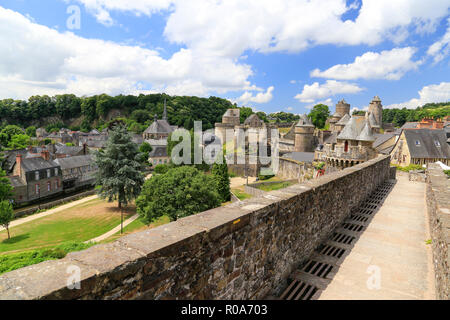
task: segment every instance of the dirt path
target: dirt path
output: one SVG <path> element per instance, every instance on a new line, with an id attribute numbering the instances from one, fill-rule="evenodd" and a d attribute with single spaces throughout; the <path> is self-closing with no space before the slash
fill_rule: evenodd
<path id="1" fill-rule="evenodd" d="M 85 243 L 92 242 L 99 242 L 106 239 L 115 234 L 121 230 L 121 226 L 119 223 L 119 225 L 108 232 L 91 240 L 85 241 Z M 140 215 L 136 214 L 131 217 L 123 222 L 123 228 L 125 228 L 127 226 L 139 217 L 139 216 Z"/>

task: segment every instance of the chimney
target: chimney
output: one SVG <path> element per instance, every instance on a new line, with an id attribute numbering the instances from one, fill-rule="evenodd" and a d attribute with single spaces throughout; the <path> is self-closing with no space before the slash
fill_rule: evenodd
<path id="1" fill-rule="evenodd" d="M 14 173 L 13 171 L 14 176 L 18 176 L 21 177 L 21 168 L 22 160 L 22 156 L 21 154 L 17 154 L 16 157 L 16 163 L 14 167 Z"/>
<path id="2" fill-rule="evenodd" d="M 44 149 L 41 153 L 41 156 L 44 160 L 49 161 L 50 159 L 50 155 L 49 151 L 45 150 Z"/>

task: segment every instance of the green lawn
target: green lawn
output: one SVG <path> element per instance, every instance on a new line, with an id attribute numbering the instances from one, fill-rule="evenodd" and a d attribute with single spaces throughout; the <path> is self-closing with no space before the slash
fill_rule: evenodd
<path id="1" fill-rule="evenodd" d="M 291 182 L 285 181 L 286 182 L 272 183 L 274 184 L 256 186 L 256 188 L 267 192 L 281 189 L 288 187 L 294 184 L 295 184 L 295 182 Z"/>
<path id="2" fill-rule="evenodd" d="M 250 194 L 246 193 L 240 189 L 238 188 L 233 188 L 231 191 L 235 194 L 237 198 L 242 201 L 246 199 L 248 199 L 252 197 Z"/>
<path id="3" fill-rule="evenodd" d="M 10 228 L 11 239 L 7 240 L 6 230 L 0 232 L 0 255 L 2 254 L 55 246 L 68 241 L 86 241 L 101 235 L 107 232 L 120 224 L 120 213 L 115 203 L 108 203 L 98 198 L 63 211 L 14 227 Z M 135 208 L 130 206 L 125 214 L 125 219 L 134 214 Z"/>

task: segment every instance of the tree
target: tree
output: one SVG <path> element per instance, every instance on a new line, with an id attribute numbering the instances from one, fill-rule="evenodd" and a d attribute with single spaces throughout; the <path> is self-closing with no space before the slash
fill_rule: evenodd
<path id="1" fill-rule="evenodd" d="M 139 151 L 142 155 L 142 163 L 147 164 L 148 164 L 149 153 L 152 151 L 152 147 L 149 143 L 144 141 L 140 146 L 139 149 Z"/>
<path id="2" fill-rule="evenodd" d="M 24 134 L 13 135 L 12 137 L 8 144 L 8 147 L 12 150 L 23 149 L 29 146 L 31 142 L 31 140 L 29 136 Z"/>
<path id="3" fill-rule="evenodd" d="M 36 137 L 36 128 L 35 126 L 31 126 L 25 129 L 27 130 L 25 131 L 28 136 L 32 137 Z"/>
<path id="4" fill-rule="evenodd" d="M 222 163 L 222 164 L 218 163 L 214 163 L 212 167 L 212 174 L 214 177 L 216 181 L 217 185 L 217 190 L 222 199 L 222 203 L 230 200 L 231 199 L 230 186 L 230 179 L 228 173 L 228 168 L 224 157 Z"/>
<path id="5" fill-rule="evenodd" d="M 313 107 L 311 111 L 308 115 L 311 119 L 312 123 L 318 128 L 320 129 L 324 128 L 326 120 L 327 120 L 330 115 L 329 107 L 326 105 L 322 104 L 318 104 Z"/>
<path id="6" fill-rule="evenodd" d="M 252 109 L 253 108 L 247 107 L 241 107 L 240 110 L 240 123 L 244 123 L 244 122 L 248 117 L 254 113 Z"/>
<path id="7" fill-rule="evenodd" d="M 170 169 L 167 173 L 153 176 L 145 182 L 141 195 L 136 200 L 137 211 L 144 221 L 149 224 L 155 219 L 165 215 L 169 217 L 171 221 L 220 206 L 220 196 L 216 189 L 216 184 L 213 177 L 205 174 L 191 166 L 183 166 Z"/>
<path id="8" fill-rule="evenodd" d="M 12 220 L 13 220 L 14 216 L 14 212 L 12 206 L 7 199 L 2 201 L 0 201 L 0 225 L 4 227 L 7 231 L 8 239 L 10 239 L 9 225 Z"/>
<path id="9" fill-rule="evenodd" d="M 121 219 L 123 220 L 122 206 L 126 205 L 140 194 L 144 180 L 141 170 L 142 166 L 140 161 L 142 156 L 139 152 L 136 144 L 132 141 L 131 137 L 124 126 L 117 126 L 112 128 L 105 150 L 95 152 L 95 162 L 99 169 L 97 173 L 97 179 L 98 193 L 101 198 L 106 199 L 110 202 L 114 200 L 118 200 L 118 206 L 121 211 Z"/>
<path id="10" fill-rule="evenodd" d="M 11 196 L 12 189 L 13 189 L 8 178 L 7 179 L 5 171 L 0 168 L 0 201 L 8 200 Z M 0 158 L 0 163 L 2 163 L 2 158 Z"/>

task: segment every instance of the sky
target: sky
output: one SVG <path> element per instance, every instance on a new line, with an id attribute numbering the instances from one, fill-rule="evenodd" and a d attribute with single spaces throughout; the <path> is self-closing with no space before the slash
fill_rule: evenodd
<path id="1" fill-rule="evenodd" d="M 106 93 L 111 95 L 128 94 L 166 93 L 172 95 L 218 96 L 265 113 L 283 111 L 298 114 L 308 112 L 315 104 L 324 103 L 334 109 L 334 105 L 343 98 L 354 108 L 364 110 L 375 95 L 380 97 L 385 108 L 400 107 L 415 108 L 429 102 L 450 102 L 450 2 L 446 0 L 256 0 L 136 0 L 0 0 L 0 98 L 27 99 L 33 95 L 73 93 L 79 96 Z"/>

